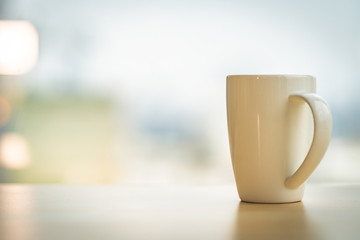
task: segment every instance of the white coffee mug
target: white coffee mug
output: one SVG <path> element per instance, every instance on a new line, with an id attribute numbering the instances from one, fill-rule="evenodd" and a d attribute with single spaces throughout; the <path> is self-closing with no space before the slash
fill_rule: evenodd
<path id="1" fill-rule="evenodd" d="M 315 169 L 325 154 L 331 137 L 332 119 L 330 110 L 326 102 L 319 96 L 315 94 L 316 82 L 315 77 L 304 75 L 229 75 L 227 79 L 227 108 L 229 143 L 233 168 L 239 196 L 242 201 L 265 203 L 280 203 L 301 201 L 304 192 L 305 182 Z"/>

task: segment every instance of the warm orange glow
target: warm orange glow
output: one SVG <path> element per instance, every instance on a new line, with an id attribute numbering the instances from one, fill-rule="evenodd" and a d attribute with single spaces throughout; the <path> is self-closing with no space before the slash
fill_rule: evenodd
<path id="1" fill-rule="evenodd" d="M 30 161 L 29 151 L 28 144 L 25 138 L 18 134 L 14 133 L 9 133 L 2 136 L 0 140 L 0 164 L 7 168 L 12 169 L 17 169 L 22 168 L 28 165 Z"/>
<path id="2" fill-rule="evenodd" d="M 38 35 L 36 30 L 32 24 L 27 21 L 0 21 L 0 74 L 5 75 L 18 75 L 26 73 L 33 68 L 36 62 L 38 55 Z"/>
<path id="3" fill-rule="evenodd" d="M 0 127 L 1 127 L 7 123 L 10 117 L 11 113 L 11 107 L 8 101 L 4 98 L 0 96 Z"/>

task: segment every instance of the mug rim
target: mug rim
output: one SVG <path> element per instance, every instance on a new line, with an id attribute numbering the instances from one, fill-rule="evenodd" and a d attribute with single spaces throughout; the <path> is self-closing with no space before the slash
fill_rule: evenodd
<path id="1" fill-rule="evenodd" d="M 295 78 L 310 78 L 314 79 L 316 78 L 312 75 L 304 74 L 233 74 L 229 75 L 227 75 L 227 78 L 232 78 L 236 77 L 240 78 L 247 77 L 269 77 L 276 78 L 280 77 L 291 78 L 297 77 Z"/>

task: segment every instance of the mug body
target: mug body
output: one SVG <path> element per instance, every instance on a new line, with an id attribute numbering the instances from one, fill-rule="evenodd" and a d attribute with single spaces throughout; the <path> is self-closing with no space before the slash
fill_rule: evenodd
<path id="1" fill-rule="evenodd" d="M 288 189 L 285 185 L 286 179 L 294 173 L 304 160 L 312 142 L 313 132 L 313 119 L 309 107 L 303 103 L 289 102 L 289 95 L 299 93 L 315 93 L 315 78 L 307 75 L 229 75 L 227 79 L 227 108 L 228 130 L 231 156 L 234 173 L 240 200 L 249 202 L 274 203 L 296 202 L 301 200 L 304 192 L 304 184 L 296 189 Z"/>

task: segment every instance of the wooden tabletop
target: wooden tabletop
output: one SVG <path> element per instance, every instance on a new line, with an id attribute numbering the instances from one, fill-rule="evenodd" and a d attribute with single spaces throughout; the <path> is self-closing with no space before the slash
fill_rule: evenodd
<path id="1" fill-rule="evenodd" d="M 303 201 L 298 203 L 286 204 L 255 204 L 239 202 L 235 186 L 213 186 L 135 187 L 111 186 L 19 185 L 0 185 L 0 240 L 32 239 L 36 240 L 103 239 L 182 239 L 186 240 L 193 239 L 305 239 L 360 239 L 360 184 L 308 184 Z"/>

